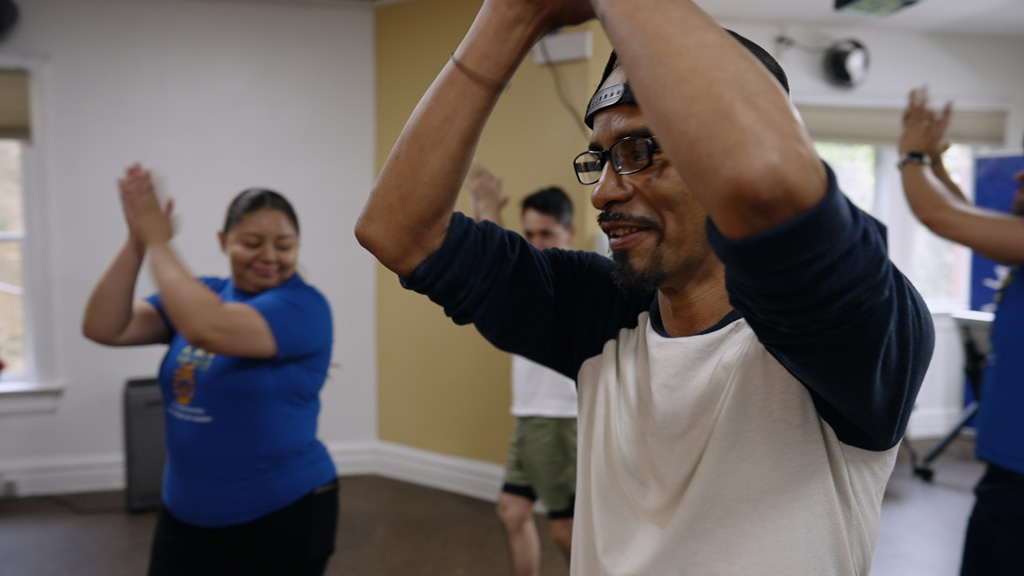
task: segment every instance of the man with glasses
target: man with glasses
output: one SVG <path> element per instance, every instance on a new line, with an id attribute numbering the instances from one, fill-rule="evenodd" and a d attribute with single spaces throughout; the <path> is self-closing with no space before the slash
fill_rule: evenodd
<path id="1" fill-rule="evenodd" d="M 599 1 L 486 0 L 467 35 L 406 124 L 356 225 L 357 239 L 410 288 L 428 294 L 458 323 L 473 323 L 493 344 L 577 378 L 579 403 L 577 493 L 570 571 L 583 575 L 688 574 L 868 575 L 878 529 L 881 498 L 934 344 L 930 315 L 916 291 L 887 258 L 883 227 L 843 198 L 830 169 L 819 159 L 785 92 L 785 75 L 770 56 L 754 44 L 724 31 L 691 1 Z M 595 184 L 591 197 L 615 261 L 584 252 L 538 251 L 516 235 L 451 212 L 481 130 L 509 78 L 535 41 L 554 28 L 591 19 L 595 11 L 616 50 L 584 117 L 594 131 L 589 150 L 574 161 L 581 182 Z"/>

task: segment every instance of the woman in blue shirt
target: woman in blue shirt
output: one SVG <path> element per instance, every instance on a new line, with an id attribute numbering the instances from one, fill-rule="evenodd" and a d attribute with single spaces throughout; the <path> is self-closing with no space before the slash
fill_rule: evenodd
<path id="1" fill-rule="evenodd" d="M 96 285 L 86 307 L 82 330 L 88 338 L 113 347 L 163 343 L 170 345 L 158 372 L 165 409 L 167 452 L 160 514 L 156 525 L 149 575 L 254 574 L 322 575 L 334 547 L 338 505 L 336 471 L 325 447 L 316 439 L 319 393 L 325 381 L 332 348 L 332 320 L 326 299 L 296 274 L 300 227 L 293 208 L 283 196 L 270 190 L 246 189 L 230 205 L 218 240 L 231 265 L 230 278 L 193 278 L 172 246 L 171 203 L 159 205 L 149 172 L 135 163 L 118 183 L 130 235 Z M 146 254 L 159 292 L 145 299 L 133 299 L 134 286 Z"/>

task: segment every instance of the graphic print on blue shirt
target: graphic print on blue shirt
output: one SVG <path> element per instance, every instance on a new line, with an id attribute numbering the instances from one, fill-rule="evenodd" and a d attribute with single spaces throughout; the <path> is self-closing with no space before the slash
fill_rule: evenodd
<path id="1" fill-rule="evenodd" d="M 167 413 L 175 417 L 201 423 L 208 423 L 213 419 L 201 406 L 192 404 L 196 394 L 196 380 L 197 372 L 203 372 L 207 371 L 216 355 L 207 351 L 187 345 L 176 356 L 177 366 L 173 369 L 171 385 L 174 400 L 168 408 Z"/>

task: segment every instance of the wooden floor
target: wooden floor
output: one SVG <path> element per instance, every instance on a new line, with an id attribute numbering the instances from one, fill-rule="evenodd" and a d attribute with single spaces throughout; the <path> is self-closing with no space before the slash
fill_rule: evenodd
<path id="1" fill-rule="evenodd" d="M 343 476 L 337 549 L 326 574 L 352 576 L 415 576 L 511 575 L 502 530 L 494 516 L 492 503 L 375 476 Z M 123 511 L 123 495 L 120 491 L 57 497 L 42 497 L 0 500 L 0 576 L 138 576 L 145 573 L 155 513 L 128 514 Z M 973 499 L 971 490 L 983 469 L 958 442 L 934 463 L 935 477 L 930 484 L 913 475 L 909 461 L 903 453 L 885 494 L 880 534 L 871 576 L 957 576 L 963 533 Z M 567 564 L 542 534 L 545 541 L 543 575 L 550 576 L 567 574 Z"/>

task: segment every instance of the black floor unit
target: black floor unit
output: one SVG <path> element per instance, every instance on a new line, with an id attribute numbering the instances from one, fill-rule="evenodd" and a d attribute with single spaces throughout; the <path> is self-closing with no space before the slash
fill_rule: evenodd
<path id="1" fill-rule="evenodd" d="M 152 509 L 160 506 L 163 470 L 165 457 L 164 412 L 158 381 L 152 378 L 128 380 L 124 393 L 124 418 L 126 473 L 126 508 L 134 512 Z"/>

